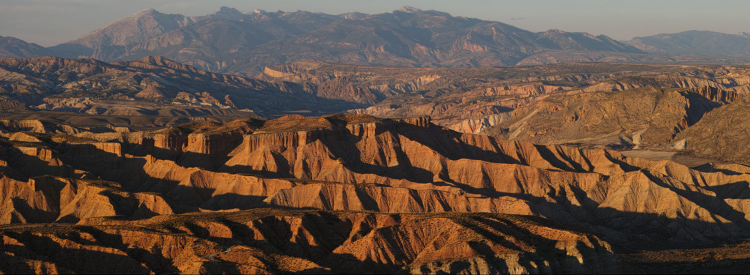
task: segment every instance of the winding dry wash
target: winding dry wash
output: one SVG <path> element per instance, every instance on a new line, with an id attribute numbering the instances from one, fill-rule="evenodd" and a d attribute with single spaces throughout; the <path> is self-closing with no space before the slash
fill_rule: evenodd
<path id="1" fill-rule="evenodd" d="M 750 268 L 750 57 L 748 34 L 722 34 L 695 31 L 636 38 L 626 43 L 601 35 L 553 30 L 533 33 L 502 23 L 407 7 L 383 14 L 240 11 L 226 7 L 206 16 L 185 16 L 146 9 L 66 43 L 48 48 L 9 37 L 0 38 L 0 273 L 274 274 L 283 273 L 467 274 L 740 273 Z"/>

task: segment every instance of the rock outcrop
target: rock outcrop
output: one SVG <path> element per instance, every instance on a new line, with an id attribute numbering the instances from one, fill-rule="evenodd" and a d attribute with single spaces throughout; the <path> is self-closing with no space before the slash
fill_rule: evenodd
<path id="1" fill-rule="evenodd" d="M 747 136 L 744 130 L 748 126 L 748 121 L 744 114 L 750 110 L 750 103 L 744 98 L 733 103 L 717 108 L 713 111 L 706 114 L 704 118 L 696 124 L 677 135 L 675 139 L 685 139 L 686 145 L 685 150 L 687 154 L 713 159 L 722 162 L 741 163 L 739 164 L 750 165 L 750 159 L 747 154 L 747 147 L 743 145 L 747 142 Z"/>
<path id="2" fill-rule="evenodd" d="M 53 177 L 38 177 L 30 179 L 26 182 L 16 180 L 3 174 L 0 183 L 3 192 L 0 196 L 3 206 L 0 212 L 0 220 L 3 224 L 22 223 L 46 223 L 59 222 L 74 223 L 82 219 L 107 216 L 122 216 L 135 219 L 152 217 L 156 215 L 173 214 L 172 208 L 164 199 L 157 195 L 140 193 L 131 193 L 120 191 L 117 185 L 107 182 L 84 180 L 77 180 Z"/>

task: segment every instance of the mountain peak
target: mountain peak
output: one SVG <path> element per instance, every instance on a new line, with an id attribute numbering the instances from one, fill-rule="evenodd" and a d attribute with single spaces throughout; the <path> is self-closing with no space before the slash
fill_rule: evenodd
<path id="1" fill-rule="evenodd" d="M 232 20 L 238 20 L 242 19 L 243 15 L 240 11 L 234 8 L 223 6 L 219 9 L 220 10 L 216 12 L 210 16 L 217 19 Z"/>
<path id="2" fill-rule="evenodd" d="M 399 11 L 407 13 L 417 13 L 422 11 L 422 10 L 417 8 L 406 5 L 402 7 L 397 11 Z"/>
<path id="3" fill-rule="evenodd" d="M 252 14 L 263 14 L 268 13 L 264 10 L 260 9 L 256 9 L 251 12 L 249 13 Z"/>
<path id="4" fill-rule="evenodd" d="M 33 43 L 29 43 L 20 39 L 14 37 L 6 36 L 7 37 L 0 36 L 0 58 L 10 57 L 23 58 L 41 56 L 50 54 L 48 50 L 43 47 Z"/>
<path id="5" fill-rule="evenodd" d="M 220 7 L 219 11 L 216 12 L 218 13 L 236 13 L 240 11 L 237 9 L 225 6 L 221 6 L 223 7 Z"/>
<path id="6" fill-rule="evenodd" d="M 557 29 L 550 29 L 546 31 L 545 34 L 551 34 L 556 33 L 560 34 L 564 34 L 567 32 Z"/>
<path id="7" fill-rule="evenodd" d="M 100 58 L 104 57 L 93 55 L 93 49 L 116 45 L 121 46 L 139 43 L 143 42 L 167 32 L 192 23 L 192 19 L 179 15 L 161 13 L 155 9 L 149 8 L 137 12 L 129 16 L 117 20 L 103 27 L 88 33 L 82 37 L 63 44 L 79 44 L 86 48 L 79 48 L 63 55 L 65 57 L 75 58 L 81 56 Z"/>
<path id="8" fill-rule="evenodd" d="M 343 18 L 348 19 L 359 19 L 363 18 L 367 16 L 367 14 L 356 12 L 351 12 L 343 14 L 339 15 Z"/>
<path id="9" fill-rule="evenodd" d="M 132 16 L 138 17 L 143 16 L 156 14 L 161 13 L 156 10 L 152 8 L 148 8 L 137 12 Z"/>

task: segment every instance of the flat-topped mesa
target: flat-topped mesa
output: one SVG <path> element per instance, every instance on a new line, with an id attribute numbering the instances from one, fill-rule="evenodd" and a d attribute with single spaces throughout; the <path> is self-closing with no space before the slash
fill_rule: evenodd
<path id="1" fill-rule="evenodd" d="M 187 147 L 188 140 L 188 136 L 183 134 L 169 133 L 160 133 L 158 134 L 154 134 L 152 138 L 154 142 L 153 143 L 155 148 L 166 149 L 172 151 L 182 152 L 183 148 Z"/>
<path id="2" fill-rule="evenodd" d="M 20 153 L 29 156 L 35 157 L 42 161 L 49 163 L 55 166 L 59 166 L 63 163 L 55 156 L 55 152 L 47 148 L 35 147 L 16 147 Z"/>
<path id="3" fill-rule="evenodd" d="M 116 155 L 118 157 L 122 157 L 122 147 L 121 143 L 113 142 L 100 142 L 96 143 L 92 143 L 93 147 L 97 150 Z"/>
<path id="4" fill-rule="evenodd" d="M 418 116 L 420 117 L 400 118 L 389 120 L 384 120 L 376 122 L 362 123 L 351 123 L 346 125 L 346 128 L 350 134 L 359 137 L 374 136 L 388 130 L 395 130 L 403 127 L 401 126 L 410 125 L 426 128 L 431 126 L 431 120 L 430 116 Z"/>
<path id="5" fill-rule="evenodd" d="M 289 132 L 277 133 L 257 134 L 244 136 L 243 141 L 243 146 L 248 153 L 266 145 L 275 145 L 290 148 L 297 146 L 307 144 L 306 131 L 301 132 Z M 299 137 L 303 135 L 303 139 Z M 301 144 L 300 140 L 304 141 Z"/>
<path id="6" fill-rule="evenodd" d="M 136 139 L 136 143 L 141 145 L 145 148 L 150 148 L 152 143 L 154 148 L 162 149 L 178 153 L 190 152 L 204 154 L 220 154 L 228 152 L 235 148 L 242 143 L 244 134 L 252 133 L 258 127 L 261 121 L 250 119 L 240 119 L 226 123 L 204 122 L 191 123 L 170 128 L 151 133 Z"/>
<path id="7" fill-rule="evenodd" d="M 431 127 L 431 118 L 428 116 L 394 119 L 378 119 L 364 115 L 355 115 L 359 117 L 373 118 L 370 120 L 355 120 L 353 122 L 328 128 L 296 131 L 292 128 L 284 131 L 270 133 L 264 132 L 244 136 L 243 146 L 247 152 L 251 152 L 263 146 L 272 145 L 290 148 L 300 146 L 311 143 L 317 140 L 336 140 L 345 139 L 349 136 L 360 138 L 374 136 L 385 131 L 398 129 L 404 126 Z"/>
<path id="8" fill-rule="evenodd" d="M 63 149 L 68 157 L 85 158 L 93 161 L 104 162 L 105 158 L 110 161 L 113 156 L 119 158 L 123 156 L 123 145 L 118 142 L 95 142 L 91 143 L 70 143 L 56 147 L 59 149 Z"/>
<path id="9" fill-rule="evenodd" d="M 46 127 L 42 121 L 38 120 L 0 120 L 0 126 L 6 129 L 10 132 L 26 131 L 38 133 L 46 133 L 51 131 Z"/>
<path id="10" fill-rule="evenodd" d="M 242 142 L 243 138 L 243 133 L 237 132 L 227 132 L 223 133 L 192 133 L 188 134 L 178 133 L 163 133 L 155 134 L 150 137 L 144 137 L 142 143 L 146 148 L 151 143 L 148 139 L 153 140 L 153 147 L 180 153 L 189 152 L 204 154 L 210 154 L 226 152 L 230 151 Z"/>
<path id="11" fill-rule="evenodd" d="M 188 135 L 187 147 L 183 151 L 203 154 L 207 154 L 227 152 L 235 148 L 238 144 L 242 143 L 243 137 L 242 133 L 234 132 L 229 132 L 225 133 L 212 134 L 198 133 L 192 133 Z"/>
<path id="12" fill-rule="evenodd" d="M 397 121 L 421 127 L 429 127 L 431 123 L 431 118 L 432 117 L 424 115 L 426 116 L 421 116 L 415 117 L 396 119 L 396 121 Z"/>

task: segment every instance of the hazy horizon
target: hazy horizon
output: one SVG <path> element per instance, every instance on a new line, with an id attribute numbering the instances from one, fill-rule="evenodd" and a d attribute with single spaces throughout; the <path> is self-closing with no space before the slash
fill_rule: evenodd
<path id="1" fill-rule="evenodd" d="M 205 1 L 193 0 L 184 1 L 170 0 L 147 1 L 143 0 L 118 1 L 110 0 L 3 0 L 0 9 L 0 36 L 10 36 L 44 46 L 52 46 L 69 41 L 143 9 L 152 8 L 164 13 L 194 16 L 213 13 L 223 6 L 235 8 L 245 13 L 258 9 L 270 11 L 294 11 L 301 10 L 334 14 L 357 12 L 372 14 L 390 12 L 406 5 L 425 10 L 436 10 L 453 15 L 506 23 L 527 30 L 537 32 L 556 29 L 572 32 L 586 32 L 596 35 L 604 34 L 617 40 L 626 41 L 636 37 L 693 30 L 701 30 L 731 33 L 750 31 L 750 17 L 743 16 L 744 11 L 750 9 L 750 1 L 725 1 L 719 2 L 666 0 L 662 1 L 626 1 L 618 2 L 585 0 L 571 1 L 496 1 L 479 0 L 459 3 L 454 1 L 438 0 L 420 0 L 404 1 L 386 0 L 375 2 L 336 0 L 319 0 L 315 1 L 295 0 L 280 1 L 258 0 L 252 1 L 230 0 Z"/>

